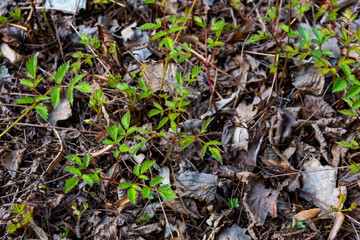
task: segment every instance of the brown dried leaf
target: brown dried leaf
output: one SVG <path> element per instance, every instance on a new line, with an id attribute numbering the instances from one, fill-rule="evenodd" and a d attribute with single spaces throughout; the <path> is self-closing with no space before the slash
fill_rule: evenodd
<path id="1" fill-rule="evenodd" d="M 311 159 L 303 164 L 304 171 L 302 174 L 303 187 L 302 190 L 309 194 L 301 193 L 300 192 L 300 196 L 309 201 L 313 201 L 314 205 L 322 209 L 322 214 L 330 210 L 330 205 L 334 206 L 338 208 L 341 206 L 341 201 L 340 203 L 339 198 L 340 192 L 346 196 L 347 191 L 345 186 L 341 186 L 340 188 L 336 188 L 337 173 L 336 169 L 328 165 L 323 167 L 320 162 L 316 159 Z M 335 217 L 334 212 L 324 217 L 326 218 L 330 217 Z M 315 198 L 311 198 L 309 195 L 313 196 Z"/>
<path id="2" fill-rule="evenodd" d="M 224 229 L 223 230 L 218 236 L 218 240 L 230 240 L 228 239 L 237 240 L 251 240 L 251 237 L 244 233 L 248 230 L 243 228 L 242 228 L 235 224 L 233 224 L 230 229 L 229 227 L 228 227 Z"/>
<path id="3" fill-rule="evenodd" d="M 213 200 L 215 196 L 209 192 L 216 192 L 218 184 L 218 177 L 215 175 L 203 173 L 197 173 L 190 171 L 185 172 L 181 173 L 177 176 L 176 181 L 177 179 L 176 186 L 179 188 L 181 196 L 184 197 L 184 196 L 189 197 L 196 198 L 203 201 L 209 201 Z M 205 187 L 208 191 L 202 188 Z"/>
<path id="4" fill-rule="evenodd" d="M 7 169 L 10 170 L 9 172 L 12 177 L 15 177 L 17 173 L 13 171 L 17 171 L 18 170 L 21 163 L 26 150 L 26 148 L 23 149 L 10 151 L 12 152 L 8 153 L 10 152 L 3 152 L 5 153 L 1 155 L 0 161 L 3 166 Z"/>
<path id="5" fill-rule="evenodd" d="M 321 95 L 323 91 L 325 83 L 325 79 L 323 75 L 319 73 L 319 69 L 312 65 L 308 66 L 304 66 L 301 68 L 297 69 L 297 70 L 294 75 L 294 78 L 292 83 L 297 89 L 308 92 L 315 95 Z"/>
<path id="6" fill-rule="evenodd" d="M 11 48 L 10 48 L 8 44 L 4 43 L 2 43 L 0 49 L 1 47 L 0 51 L 2 52 L 2 57 L 4 57 L 8 59 L 12 64 L 17 64 L 21 62 L 25 57 L 17 52 Z"/>
<path id="7" fill-rule="evenodd" d="M 306 95 L 305 98 L 305 107 L 306 111 L 310 113 L 310 114 L 314 114 L 315 117 L 319 119 L 324 118 L 331 118 L 335 117 L 336 113 L 336 111 L 321 97 L 317 97 L 310 95 Z"/>
<path id="8" fill-rule="evenodd" d="M 62 94 L 59 103 L 54 111 L 52 107 L 49 108 L 49 114 L 48 121 L 52 126 L 56 126 L 56 123 L 61 120 L 65 120 L 72 116 L 72 113 L 71 106 L 68 100 L 64 94 Z"/>
<path id="9" fill-rule="evenodd" d="M 294 218 L 298 221 L 305 221 L 315 217 L 321 212 L 321 209 L 319 208 L 314 208 L 312 209 L 304 210 L 300 212 L 293 216 L 293 218 Z"/>

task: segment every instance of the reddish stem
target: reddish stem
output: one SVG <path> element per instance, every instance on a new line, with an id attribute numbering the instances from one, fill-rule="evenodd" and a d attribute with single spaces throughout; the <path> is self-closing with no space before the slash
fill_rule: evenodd
<path id="1" fill-rule="evenodd" d="M 206 61 L 205 64 L 207 75 L 207 77 L 209 85 L 211 96 L 212 101 L 216 112 L 218 111 L 215 100 L 214 96 L 213 91 L 211 80 L 210 78 L 209 67 L 211 59 L 211 57 L 208 61 L 208 57 L 207 40 L 208 36 L 207 35 L 208 32 L 206 28 L 205 30 L 205 57 Z M 212 54 L 211 56 L 213 56 Z"/>

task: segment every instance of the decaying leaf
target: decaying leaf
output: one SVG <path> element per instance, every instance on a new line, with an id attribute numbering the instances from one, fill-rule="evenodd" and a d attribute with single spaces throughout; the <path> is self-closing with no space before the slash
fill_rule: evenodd
<path id="1" fill-rule="evenodd" d="M 239 226 L 235 224 L 233 224 L 230 228 L 228 227 L 224 229 L 223 230 L 218 236 L 218 240 L 251 240 L 251 238 L 249 235 L 245 234 L 247 230 L 247 229 L 242 228 Z"/>
<path id="2" fill-rule="evenodd" d="M 325 79 L 323 75 L 319 73 L 319 69 L 317 68 L 313 65 L 308 65 L 307 67 L 299 68 L 294 75 L 293 81 L 292 84 L 298 89 L 316 95 L 321 95 L 323 91 L 325 83 Z"/>
<path id="3" fill-rule="evenodd" d="M 48 121 L 52 126 L 56 126 L 56 123 L 61 120 L 65 120 L 72 116 L 72 113 L 71 106 L 68 100 L 65 96 L 61 96 L 59 103 L 55 109 L 53 109 L 50 105 L 49 110 L 49 114 Z"/>
<path id="4" fill-rule="evenodd" d="M 197 173 L 190 171 L 185 172 L 181 173 L 177 176 L 177 180 L 176 185 L 179 189 L 182 197 L 186 196 L 189 197 L 196 198 L 203 201 L 209 201 L 213 200 L 215 196 L 211 193 L 216 193 L 217 188 L 218 184 L 218 176 L 204 173 Z"/>
<path id="5" fill-rule="evenodd" d="M 10 48 L 8 44 L 2 42 L 0 51 L 2 52 L 2 56 L 6 58 L 13 64 L 19 64 L 25 57 L 21 55 L 17 52 L 11 48 Z"/>
<path id="6" fill-rule="evenodd" d="M 338 208 L 341 206 L 340 198 L 340 194 L 344 194 L 346 196 L 347 192 L 346 187 L 342 186 L 338 188 L 336 186 L 337 174 L 337 170 L 330 166 L 322 166 L 320 162 L 316 159 L 312 159 L 304 163 L 303 169 L 304 169 L 302 181 L 303 182 L 303 186 L 302 190 L 308 194 L 300 193 L 300 196 L 309 201 L 311 201 L 318 207 L 322 209 L 322 214 L 326 212 L 330 211 L 330 206 L 334 206 Z M 335 217 L 334 213 L 325 216 L 325 218 L 331 217 Z M 311 196 L 315 198 L 309 197 Z"/>
<path id="7" fill-rule="evenodd" d="M 15 177 L 17 173 L 15 171 L 19 170 L 19 167 L 21 163 L 26 150 L 26 148 L 18 150 L 14 150 L 10 152 L 5 152 L 1 155 L 0 162 L 5 168 L 9 170 L 10 175 L 13 177 Z"/>
<path id="8" fill-rule="evenodd" d="M 155 64 L 151 63 L 146 63 L 145 66 L 146 67 L 144 77 L 146 84 L 149 84 L 151 81 L 150 89 L 156 91 L 161 89 L 162 79 L 163 74 L 164 70 L 164 64 L 160 62 Z M 165 92 L 170 92 L 171 94 L 175 90 L 175 86 L 171 85 L 176 83 L 176 78 L 175 80 L 177 68 L 175 63 L 170 63 L 167 69 L 163 87 Z"/>
<path id="9" fill-rule="evenodd" d="M 221 226 L 219 226 L 221 222 L 222 219 L 232 213 L 233 209 L 227 209 L 218 214 L 214 212 L 212 212 L 210 217 L 206 220 L 206 222 L 209 226 L 206 231 L 207 233 L 204 237 L 203 239 L 212 240 L 214 240 L 216 236 L 217 233 L 221 230 Z"/>
<path id="10" fill-rule="evenodd" d="M 305 98 L 305 108 L 308 113 L 313 114 L 314 114 L 315 117 L 319 119 L 324 118 L 331 118 L 335 116 L 336 115 L 336 111 L 321 97 L 317 97 L 310 95 L 306 95 Z"/>
<path id="11" fill-rule="evenodd" d="M 305 221 L 315 217 L 321 212 L 321 209 L 319 208 L 314 208 L 312 209 L 304 210 L 300 212 L 292 217 L 298 221 Z"/>

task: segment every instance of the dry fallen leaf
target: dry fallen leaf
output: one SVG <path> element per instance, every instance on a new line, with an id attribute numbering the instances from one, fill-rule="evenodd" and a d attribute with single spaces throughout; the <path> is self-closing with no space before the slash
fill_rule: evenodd
<path id="1" fill-rule="evenodd" d="M 251 237 L 244 233 L 248 230 L 243 228 L 235 224 L 233 224 L 230 228 L 228 227 L 224 229 L 223 230 L 218 236 L 218 240 L 251 240 Z"/>
<path id="2" fill-rule="evenodd" d="M 315 217 L 321 212 L 321 209 L 319 208 L 314 208 L 312 209 L 304 210 L 300 212 L 292 217 L 298 221 L 305 221 Z"/>
<path id="3" fill-rule="evenodd" d="M 52 107 L 49 108 L 49 114 L 48 121 L 52 126 L 56 126 L 56 123 L 61 120 L 65 120 L 72 116 L 72 113 L 71 106 L 68 100 L 65 96 L 62 96 L 60 99 L 59 103 L 54 111 Z"/>
<path id="4" fill-rule="evenodd" d="M 322 209 L 322 215 L 326 212 L 330 211 L 330 206 L 334 206 L 338 208 L 341 206 L 340 198 L 340 194 L 344 194 L 346 196 L 347 193 L 346 186 L 342 186 L 339 188 L 336 187 L 337 174 L 337 170 L 330 166 L 322 166 L 320 162 L 316 159 L 312 159 L 304 163 L 303 167 L 304 171 L 302 174 L 303 176 L 302 180 L 303 186 L 302 190 L 308 194 L 300 193 L 300 196 L 309 201 L 311 201 L 318 207 Z M 325 218 L 331 217 L 335 217 L 335 213 L 325 216 Z M 314 198 L 310 197 L 309 195 L 313 196 Z"/>

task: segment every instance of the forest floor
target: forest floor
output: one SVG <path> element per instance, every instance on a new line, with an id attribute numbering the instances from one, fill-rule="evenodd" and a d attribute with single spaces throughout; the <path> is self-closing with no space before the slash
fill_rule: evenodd
<path id="1" fill-rule="evenodd" d="M 360 2 L 355 0 L 327 1 L 290 0 L 198 1 L 172 0 L 145 3 L 141 0 L 50 1 L 54 5 L 45 5 L 39 1 L 11 1 L 3 0 L 0 4 L 0 40 L 2 54 L 0 60 L 0 220 L 0 239 L 305 239 L 360 239 L 360 202 L 358 165 L 360 158 L 357 148 L 359 121 L 358 106 L 359 50 L 350 51 L 359 40 L 360 17 L 355 16 L 350 23 L 340 17 L 359 10 Z M 318 46 L 316 38 L 329 34 L 329 38 Z M 295 48 L 308 53 L 303 60 Z M 292 37 L 288 27 L 301 34 Z"/>

